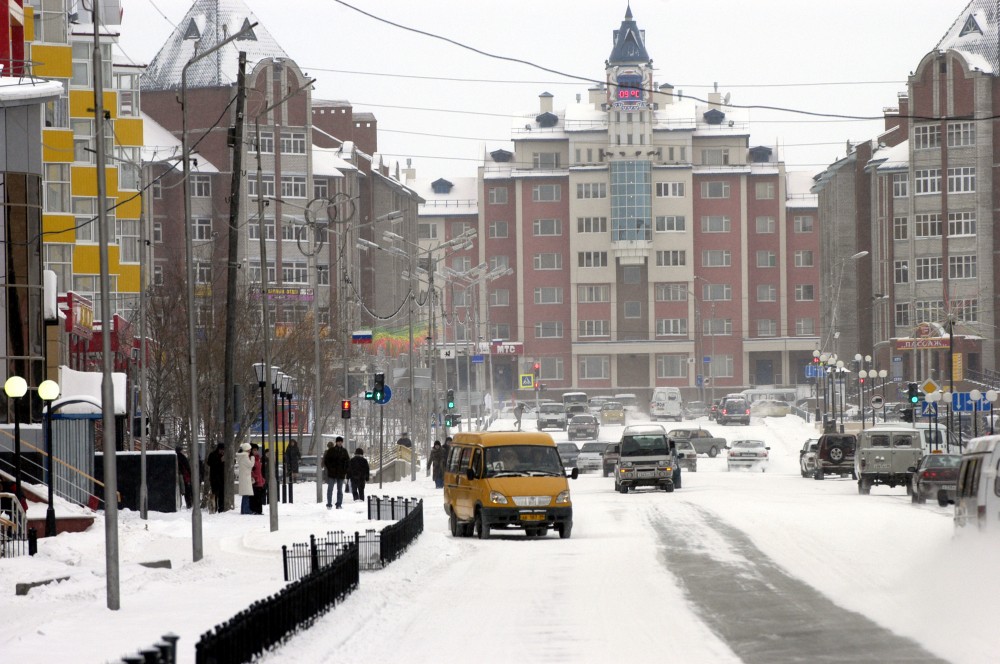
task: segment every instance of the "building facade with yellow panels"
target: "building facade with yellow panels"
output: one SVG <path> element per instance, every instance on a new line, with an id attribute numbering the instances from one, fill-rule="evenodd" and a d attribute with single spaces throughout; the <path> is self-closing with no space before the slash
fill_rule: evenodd
<path id="1" fill-rule="evenodd" d="M 29 59 L 33 75 L 63 83 L 64 95 L 46 105 L 43 134 L 44 188 L 44 266 L 56 274 L 59 293 L 72 291 L 94 301 L 100 296 L 100 278 L 96 151 L 92 58 L 94 26 L 71 22 L 63 0 L 33 0 L 25 8 Z M 140 149 L 143 144 L 139 97 L 139 67 L 112 64 L 112 44 L 118 35 L 106 24 L 101 36 L 101 53 L 104 94 L 107 216 L 109 245 L 109 269 L 112 313 L 133 321 L 138 308 L 138 297 L 143 279 L 140 270 L 142 207 L 140 173 Z"/>

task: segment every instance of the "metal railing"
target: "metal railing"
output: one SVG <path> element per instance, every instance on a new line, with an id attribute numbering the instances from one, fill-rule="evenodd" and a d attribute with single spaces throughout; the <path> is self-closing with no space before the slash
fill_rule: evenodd
<path id="1" fill-rule="evenodd" d="M 180 637 L 173 634 L 166 634 L 161 637 L 161 641 L 148 648 L 139 651 L 137 654 L 123 657 L 115 664 L 175 664 L 177 661 L 177 642 Z"/>
<path id="2" fill-rule="evenodd" d="M 287 586 L 276 594 L 255 603 L 229 620 L 203 635 L 196 644 L 196 664 L 235 664 L 253 661 L 267 650 L 284 641 L 292 634 L 311 625 L 315 620 L 358 587 L 359 577 L 358 548 L 351 542 L 340 555 L 329 564 Z"/>
<path id="3" fill-rule="evenodd" d="M 400 520 L 407 516 L 418 508 L 422 509 L 422 501 L 415 498 L 368 496 L 368 520 Z"/>
<path id="4" fill-rule="evenodd" d="M 22 556 L 26 554 L 33 555 L 37 552 L 37 534 L 34 528 L 28 528 L 26 514 L 20 502 L 13 493 L 0 492 L 0 558 Z"/>

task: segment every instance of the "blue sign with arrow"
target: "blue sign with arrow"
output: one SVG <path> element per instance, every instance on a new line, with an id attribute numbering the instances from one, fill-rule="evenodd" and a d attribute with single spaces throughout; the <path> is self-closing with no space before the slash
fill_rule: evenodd
<path id="1" fill-rule="evenodd" d="M 384 388 L 383 396 L 381 400 L 376 401 L 379 405 L 383 405 L 389 402 L 392 392 L 389 385 L 387 383 Z"/>

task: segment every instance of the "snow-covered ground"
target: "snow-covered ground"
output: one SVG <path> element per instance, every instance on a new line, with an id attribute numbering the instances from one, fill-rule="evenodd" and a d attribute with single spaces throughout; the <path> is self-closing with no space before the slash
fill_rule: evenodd
<path id="1" fill-rule="evenodd" d="M 1000 574 L 996 574 L 1000 541 L 972 533 L 954 534 L 949 508 L 911 504 L 903 489 L 875 488 L 870 496 L 859 496 L 853 481 L 802 479 L 798 470 L 798 449 L 816 431 L 799 418 L 755 419 L 750 427 L 722 427 L 703 419 L 695 422 L 728 439 L 762 438 L 772 447 L 768 472 L 726 472 L 726 458 L 699 457 L 697 473 L 685 472 L 682 489 L 671 494 L 642 490 L 624 495 L 614 493 L 611 480 L 592 473 L 573 481 L 574 526 L 572 539 L 528 540 L 520 534 L 481 541 L 450 536 L 439 492 L 421 472 L 418 481 L 369 486 L 369 494 L 425 497 L 425 531 L 403 557 L 378 572 L 363 572 L 359 591 L 265 660 L 269 662 L 436 662 L 445 658 L 474 657 L 477 662 L 538 661 L 645 661 L 662 658 L 662 638 L 669 633 L 671 659 L 682 662 L 736 662 L 740 657 L 667 565 L 663 532 L 704 553 L 722 569 L 739 567 L 741 553 L 707 523 L 716 522 L 746 534 L 759 552 L 791 576 L 848 609 L 952 662 L 997 662 L 1000 645 Z M 136 652 L 169 631 L 180 635 L 180 662 L 193 662 L 195 641 L 207 630 L 283 586 L 280 545 L 307 541 L 309 534 L 367 529 L 363 504 L 347 501 L 341 511 L 314 502 L 315 487 L 299 484 L 294 505 L 280 505 L 280 530 L 269 532 L 268 516 L 204 515 L 204 560 L 192 563 L 189 513 L 151 514 L 147 522 L 128 510 L 120 512 L 121 610 L 106 610 L 104 527 L 100 520 L 87 532 L 40 540 L 38 556 L 0 560 L 0 651 L 3 661 L 102 662 Z M 70 578 L 15 598 L 14 584 L 63 576 Z M 169 559 L 173 569 L 150 569 L 139 562 Z M 621 427 L 604 427 L 601 440 L 620 437 Z"/>

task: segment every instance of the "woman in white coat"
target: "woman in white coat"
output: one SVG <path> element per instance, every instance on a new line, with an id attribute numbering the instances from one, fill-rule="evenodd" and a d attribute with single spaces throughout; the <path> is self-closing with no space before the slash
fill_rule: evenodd
<path id="1" fill-rule="evenodd" d="M 237 464 L 238 484 L 238 494 L 242 496 L 241 509 L 241 514 L 252 514 L 250 500 L 253 495 L 252 473 L 254 462 L 250 455 L 251 447 L 249 443 L 244 442 L 235 456 Z"/>

